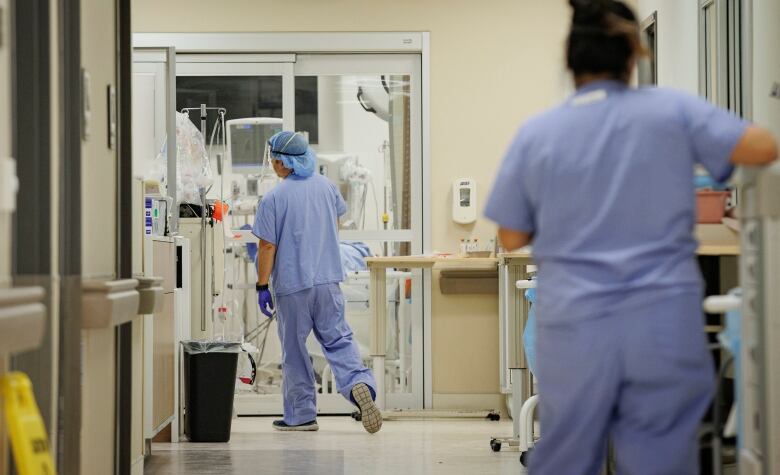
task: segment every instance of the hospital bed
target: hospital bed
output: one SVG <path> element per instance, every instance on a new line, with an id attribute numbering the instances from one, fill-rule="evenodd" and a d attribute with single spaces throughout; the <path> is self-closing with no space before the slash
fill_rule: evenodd
<path id="1" fill-rule="evenodd" d="M 406 281 L 412 277 L 411 272 L 391 271 L 387 273 L 386 293 L 388 297 L 386 305 L 388 317 L 387 337 L 388 359 L 386 363 L 387 379 L 388 392 L 407 392 L 410 384 L 411 358 L 411 307 L 406 295 Z M 347 279 L 341 285 L 345 301 L 345 315 L 360 349 L 361 358 L 367 363 L 371 362 L 370 351 L 370 332 L 372 315 L 369 304 L 370 290 L 370 271 L 354 271 L 347 273 Z M 315 373 L 321 377 L 322 394 L 336 393 L 335 383 L 320 346 L 312 335 L 307 342 L 307 348 L 314 361 Z"/>

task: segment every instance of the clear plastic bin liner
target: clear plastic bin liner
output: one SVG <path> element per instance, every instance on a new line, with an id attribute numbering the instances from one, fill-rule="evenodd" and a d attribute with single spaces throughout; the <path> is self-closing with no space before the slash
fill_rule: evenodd
<path id="1" fill-rule="evenodd" d="M 536 288 L 526 289 L 525 296 L 526 300 L 530 303 L 530 308 L 523 335 L 523 342 L 525 354 L 528 366 L 532 373 L 535 373 L 536 365 L 536 318 L 535 314 L 536 292 Z"/>
<path id="2" fill-rule="evenodd" d="M 241 342 L 210 341 L 198 340 L 193 340 L 191 341 L 182 341 L 181 344 L 185 352 L 189 354 L 216 353 L 242 353 Z"/>

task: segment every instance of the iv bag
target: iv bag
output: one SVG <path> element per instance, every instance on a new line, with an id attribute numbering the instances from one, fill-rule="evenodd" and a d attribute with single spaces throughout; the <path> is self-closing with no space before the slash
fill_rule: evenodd
<path id="1" fill-rule="evenodd" d="M 205 192 L 214 182 L 210 163 L 202 133 L 189 118 L 188 114 L 176 112 L 176 138 L 177 160 L 177 191 L 178 205 L 183 203 L 201 205 L 201 192 Z M 167 138 L 158 157 L 158 163 L 163 164 L 159 168 L 157 173 L 163 175 L 165 184 L 169 186 L 167 178 Z"/>

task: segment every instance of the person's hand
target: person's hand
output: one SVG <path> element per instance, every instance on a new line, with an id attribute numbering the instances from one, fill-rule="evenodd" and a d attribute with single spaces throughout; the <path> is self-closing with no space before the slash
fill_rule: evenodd
<path id="1" fill-rule="evenodd" d="M 258 302 L 261 312 L 265 315 L 270 318 L 273 316 L 274 305 L 272 296 L 270 290 L 267 288 L 263 289 L 258 289 Z"/>

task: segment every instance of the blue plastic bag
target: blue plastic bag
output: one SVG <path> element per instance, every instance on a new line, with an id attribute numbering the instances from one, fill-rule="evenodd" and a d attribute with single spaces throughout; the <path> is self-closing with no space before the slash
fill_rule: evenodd
<path id="1" fill-rule="evenodd" d="M 532 373 L 536 373 L 536 318 L 535 314 L 536 292 L 535 288 L 525 290 L 525 299 L 530 303 L 530 308 L 526 324 L 523 335 L 523 341 L 526 359 L 528 363 L 528 366 Z"/>
<path id="2" fill-rule="evenodd" d="M 247 242 L 246 245 L 248 255 L 252 261 L 256 262 L 258 251 L 258 244 L 254 242 Z M 252 230 L 252 225 L 246 224 L 239 229 L 244 230 Z"/>
<path id="3" fill-rule="evenodd" d="M 696 175 L 694 178 L 694 186 L 697 190 L 700 189 L 709 189 L 717 191 L 723 191 L 729 188 L 726 183 L 720 183 L 716 181 L 709 175 Z"/>

